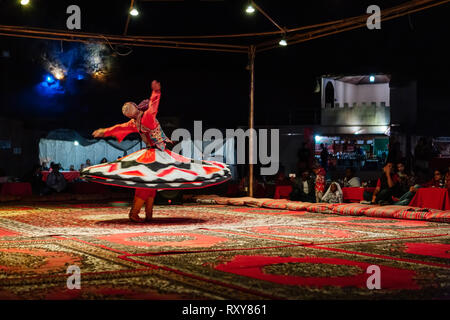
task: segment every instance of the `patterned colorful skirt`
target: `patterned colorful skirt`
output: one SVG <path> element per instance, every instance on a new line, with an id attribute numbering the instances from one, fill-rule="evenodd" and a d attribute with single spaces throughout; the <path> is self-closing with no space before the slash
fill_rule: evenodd
<path id="1" fill-rule="evenodd" d="M 84 169 L 81 173 L 81 177 L 88 181 L 116 186 L 135 188 L 151 188 L 164 190 L 181 189 L 191 189 L 202 188 L 219 184 L 225 182 L 231 178 L 231 172 L 227 165 L 220 162 L 190 159 L 178 154 L 172 152 L 168 150 L 162 151 L 156 148 L 147 148 L 138 151 L 112 162 L 92 166 Z"/>

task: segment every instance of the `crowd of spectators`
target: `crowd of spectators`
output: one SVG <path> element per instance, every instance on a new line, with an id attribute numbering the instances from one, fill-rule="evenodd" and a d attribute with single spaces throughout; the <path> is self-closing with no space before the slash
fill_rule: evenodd
<path id="1" fill-rule="evenodd" d="M 431 180 L 424 170 L 428 167 L 422 163 L 420 156 L 421 152 L 432 152 L 426 139 L 421 139 L 417 152 L 419 156 L 418 161 L 415 165 L 407 164 L 399 150 L 399 146 L 396 142 L 391 149 L 392 153 L 387 156 L 381 171 L 376 179 L 362 181 L 353 168 L 349 167 L 345 169 L 345 173 L 340 177 L 334 177 L 333 181 L 327 172 L 328 154 L 326 146 L 321 145 L 320 157 L 316 160 L 312 156 L 310 151 L 304 143 L 298 154 L 298 173 L 286 175 L 285 169 L 281 166 L 278 174 L 269 182 L 277 186 L 284 186 L 288 185 L 292 187 L 292 191 L 289 196 L 290 200 L 306 202 L 315 202 L 340 203 L 344 201 L 342 188 L 373 187 L 365 189 L 363 203 L 382 205 L 392 204 L 399 205 L 408 205 L 419 188 L 431 187 L 440 188 L 450 188 L 450 167 L 444 172 L 435 169 Z M 240 195 L 248 194 L 248 178 L 246 174 L 239 184 Z M 257 192 L 261 185 L 267 183 L 268 178 L 255 176 L 253 190 Z"/>

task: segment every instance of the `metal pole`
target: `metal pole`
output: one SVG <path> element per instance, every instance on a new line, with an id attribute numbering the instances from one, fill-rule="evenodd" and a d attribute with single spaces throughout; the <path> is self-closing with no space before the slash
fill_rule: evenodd
<path id="1" fill-rule="evenodd" d="M 249 128 L 250 132 L 249 139 L 249 180 L 248 178 L 249 184 L 249 196 L 253 197 L 254 192 L 253 187 L 254 175 L 253 170 L 254 156 L 253 158 L 254 152 L 254 64 L 255 60 L 256 48 L 253 44 L 249 48 L 249 56 L 250 78 L 250 99 L 249 122 Z"/>
<path id="2" fill-rule="evenodd" d="M 127 19 L 123 35 L 127 35 L 128 27 L 130 19 L 130 12 L 133 8 L 134 4 L 134 0 L 131 0 L 130 7 L 127 17 Z"/>
<path id="3" fill-rule="evenodd" d="M 284 33 L 286 33 L 286 30 L 283 28 L 277 23 L 260 7 L 253 1 L 252 0 L 252 5 L 261 13 L 274 25 L 281 31 Z"/>

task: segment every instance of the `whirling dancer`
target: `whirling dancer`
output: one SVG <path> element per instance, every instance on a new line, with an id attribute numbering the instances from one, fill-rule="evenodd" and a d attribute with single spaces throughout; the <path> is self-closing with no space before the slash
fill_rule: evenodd
<path id="1" fill-rule="evenodd" d="M 188 189 L 201 188 L 222 183 L 231 178 L 231 173 L 227 165 L 220 162 L 190 159 L 172 152 L 166 148 L 166 143 L 171 142 L 165 135 L 156 117 L 161 94 L 161 84 L 155 80 L 152 84 L 152 93 L 149 100 L 144 100 L 138 105 L 132 102 L 125 103 L 122 108 L 123 114 L 132 120 L 109 128 L 102 128 L 92 132 L 95 138 L 114 136 L 120 143 L 130 133 L 138 132 L 147 147 L 115 161 L 85 168 L 80 175 L 89 181 L 105 184 L 132 188 L 136 188 L 133 204 L 128 217 L 135 222 L 142 222 L 152 220 L 153 204 L 157 189 Z M 139 218 L 139 212 L 145 203 L 146 219 Z"/>

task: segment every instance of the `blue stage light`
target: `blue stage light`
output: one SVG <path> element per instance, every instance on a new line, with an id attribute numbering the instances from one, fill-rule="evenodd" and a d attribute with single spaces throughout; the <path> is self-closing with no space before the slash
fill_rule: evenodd
<path id="1" fill-rule="evenodd" d="M 78 74 L 77 77 L 78 80 L 83 80 L 84 79 L 84 75 L 80 74 Z"/>
<path id="2" fill-rule="evenodd" d="M 46 76 L 46 81 L 49 83 L 53 83 L 55 80 L 53 76 L 49 75 Z"/>

